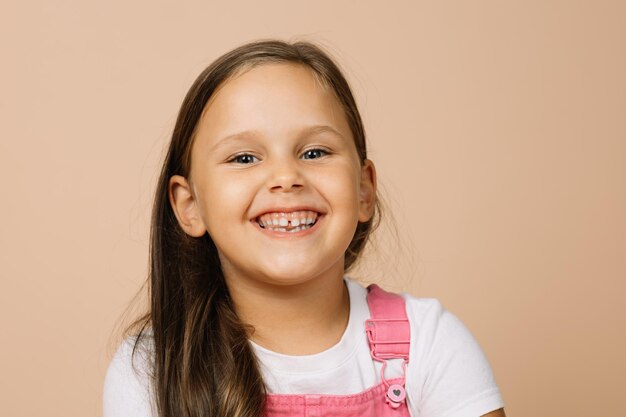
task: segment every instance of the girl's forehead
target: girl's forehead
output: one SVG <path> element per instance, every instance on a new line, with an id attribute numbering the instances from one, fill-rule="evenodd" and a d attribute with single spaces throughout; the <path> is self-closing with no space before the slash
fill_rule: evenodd
<path id="1" fill-rule="evenodd" d="M 265 63 L 238 71 L 220 84 L 214 92 L 205 106 L 205 110 L 216 105 L 235 105 L 246 99 L 257 95 L 270 94 L 282 95 L 287 97 L 289 92 L 294 95 L 299 94 L 313 96 L 320 96 L 333 95 L 332 91 L 317 78 L 311 69 L 302 65 L 287 63 Z"/>
<path id="2" fill-rule="evenodd" d="M 292 124 L 296 127 L 303 124 L 330 124 L 338 130 L 349 133 L 349 127 L 341 104 L 332 90 L 319 80 L 310 68 L 299 64 L 272 63 L 259 65 L 236 75 L 220 85 L 205 106 L 198 128 L 210 134 L 232 130 L 287 127 Z"/>

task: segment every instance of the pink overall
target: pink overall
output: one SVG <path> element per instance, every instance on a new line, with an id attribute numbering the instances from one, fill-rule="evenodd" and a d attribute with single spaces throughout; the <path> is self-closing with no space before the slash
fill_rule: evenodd
<path id="1" fill-rule="evenodd" d="M 271 417 L 410 417 L 406 401 L 405 383 L 406 365 L 409 359 L 410 329 L 403 297 L 385 291 L 373 283 L 368 288 L 367 300 L 371 318 L 365 322 L 365 330 L 367 334 L 372 358 L 383 363 L 381 373 L 382 382 L 360 393 L 349 395 L 282 394 L 268 394 L 266 398 L 265 416 Z M 386 380 L 384 374 L 387 359 L 400 358 L 404 359 L 403 367 L 404 373 L 401 378 Z"/>

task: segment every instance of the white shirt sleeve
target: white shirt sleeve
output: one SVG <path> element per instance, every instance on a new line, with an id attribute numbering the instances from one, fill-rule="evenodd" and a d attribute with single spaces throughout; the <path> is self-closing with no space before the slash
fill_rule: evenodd
<path id="1" fill-rule="evenodd" d="M 154 417 L 150 392 L 150 385 L 149 370 L 146 351 L 138 349 L 132 361 L 132 354 L 135 337 L 125 340 L 118 349 L 110 363 L 105 377 L 103 391 L 103 417 Z"/>
<path id="2" fill-rule="evenodd" d="M 415 298 L 405 295 L 408 316 L 411 323 L 411 349 L 407 373 L 406 387 L 411 413 L 423 417 L 478 417 L 495 410 L 505 407 L 489 363 L 477 341 L 463 323 L 453 314 L 445 309 L 438 300 L 430 298 Z"/>

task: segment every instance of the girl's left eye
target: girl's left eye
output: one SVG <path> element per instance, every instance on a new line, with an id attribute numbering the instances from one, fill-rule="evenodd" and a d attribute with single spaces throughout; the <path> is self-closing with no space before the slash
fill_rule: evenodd
<path id="1" fill-rule="evenodd" d="M 315 149 L 310 149 L 304 152 L 304 156 L 310 158 L 304 158 L 307 159 L 317 159 L 329 153 L 325 150 L 320 148 L 313 148 Z"/>
<path id="2" fill-rule="evenodd" d="M 228 162 L 234 162 L 242 164 L 250 164 L 254 158 L 255 159 L 257 158 L 256 157 L 250 154 L 244 154 L 246 153 L 242 154 L 236 155 L 235 156 L 231 158 Z"/>

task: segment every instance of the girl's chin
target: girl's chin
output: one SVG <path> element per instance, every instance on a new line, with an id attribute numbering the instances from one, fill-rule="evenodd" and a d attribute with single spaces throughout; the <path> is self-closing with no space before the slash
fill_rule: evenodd
<path id="1" fill-rule="evenodd" d="M 282 268 L 275 268 L 268 270 L 266 274 L 261 274 L 256 278 L 260 283 L 271 286 L 280 287 L 300 286 L 314 281 L 323 275 L 323 268 L 317 270 L 308 265 L 308 268 L 298 265 L 288 266 L 286 265 Z"/>
<path id="2" fill-rule="evenodd" d="M 273 275 L 264 277 L 262 280 L 269 284 L 279 286 L 288 286 L 299 285 L 308 282 L 314 278 L 307 274 L 303 274 L 302 270 L 294 270 L 288 269 L 284 271 L 273 271 Z"/>

